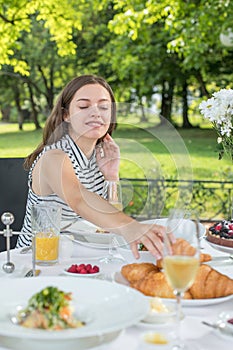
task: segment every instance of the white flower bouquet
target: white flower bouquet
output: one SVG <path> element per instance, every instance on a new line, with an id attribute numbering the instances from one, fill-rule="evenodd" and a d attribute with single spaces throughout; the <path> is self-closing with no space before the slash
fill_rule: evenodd
<path id="1" fill-rule="evenodd" d="M 231 160 L 233 161 L 233 89 L 221 89 L 220 91 L 213 93 L 211 98 L 206 101 L 202 101 L 199 106 L 200 111 L 204 118 L 208 119 L 212 122 L 213 126 L 217 132 L 218 136 L 217 142 L 221 147 L 219 154 L 219 159 L 221 159 L 224 153 L 224 152 L 229 155 Z"/>

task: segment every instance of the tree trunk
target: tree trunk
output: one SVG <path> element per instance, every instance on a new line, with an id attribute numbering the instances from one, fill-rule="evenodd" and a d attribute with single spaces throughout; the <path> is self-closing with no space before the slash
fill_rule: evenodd
<path id="1" fill-rule="evenodd" d="M 187 94 L 187 90 L 188 84 L 187 86 L 187 81 L 185 80 L 182 87 L 182 114 L 183 120 L 182 127 L 185 128 L 192 128 L 192 125 L 189 120 L 188 115 L 188 103 Z"/>
<path id="2" fill-rule="evenodd" d="M 142 103 L 140 103 L 141 115 L 140 122 L 147 122 L 148 121 L 146 116 L 144 106 L 143 107 Z"/>
<path id="3" fill-rule="evenodd" d="M 37 112 L 35 101 L 34 103 L 33 91 L 31 86 L 30 83 L 27 83 L 29 91 L 30 99 L 32 110 L 32 116 L 35 126 L 36 130 L 37 130 L 41 129 L 41 127 L 38 120 L 38 110 Z"/>
<path id="4" fill-rule="evenodd" d="M 201 95 L 202 96 L 206 96 L 208 99 L 210 96 L 210 95 L 206 87 L 206 85 L 204 81 L 200 71 L 196 71 L 195 74 L 196 78 L 200 85 Z"/>
<path id="5" fill-rule="evenodd" d="M 2 107 L 1 110 L 2 117 L 2 121 L 9 122 L 10 120 L 10 118 L 11 106 L 4 106 L 6 107 Z"/>
<path id="6" fill-rule="evenodd" d="M 164 118 L 170 121 L 171 121 L 171 113 L 172 109 L 173 95 L 175 83 L 175 79 L 170 80 L 172 81 L 163 81 L 162 88 L 162 93 L 161 112 L 161 123 L 163 123 L 162 119 Z"/>
<path id="7" fill-rule="evenodd" d="M 23 112 L 21 107 L 20 98 L 20 93 L 17 85 L 16 84 L 13 88 L 14 94 L 15 102 L 18 112 L 18 122 L 19 130 L 23 130 L 23 123 L 24 119 Z"/>

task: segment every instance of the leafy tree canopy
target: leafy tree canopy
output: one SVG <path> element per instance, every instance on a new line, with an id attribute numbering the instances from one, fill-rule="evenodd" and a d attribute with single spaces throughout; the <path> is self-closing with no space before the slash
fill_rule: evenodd
<path id="1" fill-rule="evenodd" d="M 32 21 L 35 20 L 43 23 L 43 26 L 49 30 L 52 41 L 56 42 L 58 55 L 63 56 L 76 54 L 76 45 L 73 40 L 73 30 L 82 30 L 82 21 L 89 6 L 98 11 L 105 4 L 105 0 L 100 2 L 93 0 L 89 1 L 79 0 L 19 0 L 0 0 L 0 70 L 3 65 L 9 65 L 13 66 L 15 72 L 25 75 L 29 75 L 30 68 L 26 60 L 21 60 L 16 58 L 15 53 L 22 48 L 20 40 L 25 34 L 30 32 L 32 27 Z"/>

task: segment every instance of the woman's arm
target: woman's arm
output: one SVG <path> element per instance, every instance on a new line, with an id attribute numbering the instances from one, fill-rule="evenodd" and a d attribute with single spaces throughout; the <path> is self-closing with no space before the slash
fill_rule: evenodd
<path id="1" fill-rule="evenodd" d="M 69 158 L 63 151 L 49 151 L 44 154 L 40 160 L 37 170 L 33 176 L 33 181 L 37 186 L 33 187 L 37 194 L 42 195 L 48 195 L 49 193 L 55 193 L 67 203 L 72 209 L 72 210 L 85 219 L 106 230 L 112 231 L 124 237 L 130 244 L 135 257 L 139 257 L 137 246 L 138 241 L 143 243 L 147 248 L 158 260 L 162 255 L 162 238 L 165 228 L 159 225 L 142 224 L 115 208 L 105 200 L 98 195 L 87 190 L 80 182 L 77 178 Z M 38 193 L 38 183 L 41 189 L 46 189 L 47 193 Z"/>

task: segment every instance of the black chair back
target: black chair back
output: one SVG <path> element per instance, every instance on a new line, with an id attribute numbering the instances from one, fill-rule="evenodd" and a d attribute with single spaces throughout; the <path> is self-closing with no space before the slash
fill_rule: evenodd
<path id="1" fill-rule="evenodd" d="M 24 158 L 0 158 L 0 218 L 4 212 L 11 212 L 14 216 L 15 219 L 13 224 L 10 226 L 12 230 L 16 231 L 20 231 L 22 226 L 25 213 L 26 204 L 28 189 L 27 180 L 28 182 L 28 172 L 24 170 L 23 166 Z M 6 240 L 4 236 L 0 234 L 0 252 L 6 250 Z M 17 240 L 18 236 L 14 235 L 11 238 L 11 248 L 14 248 Z M 5 227 L 0 220 L 0 231 L 6 228 Z"/>

